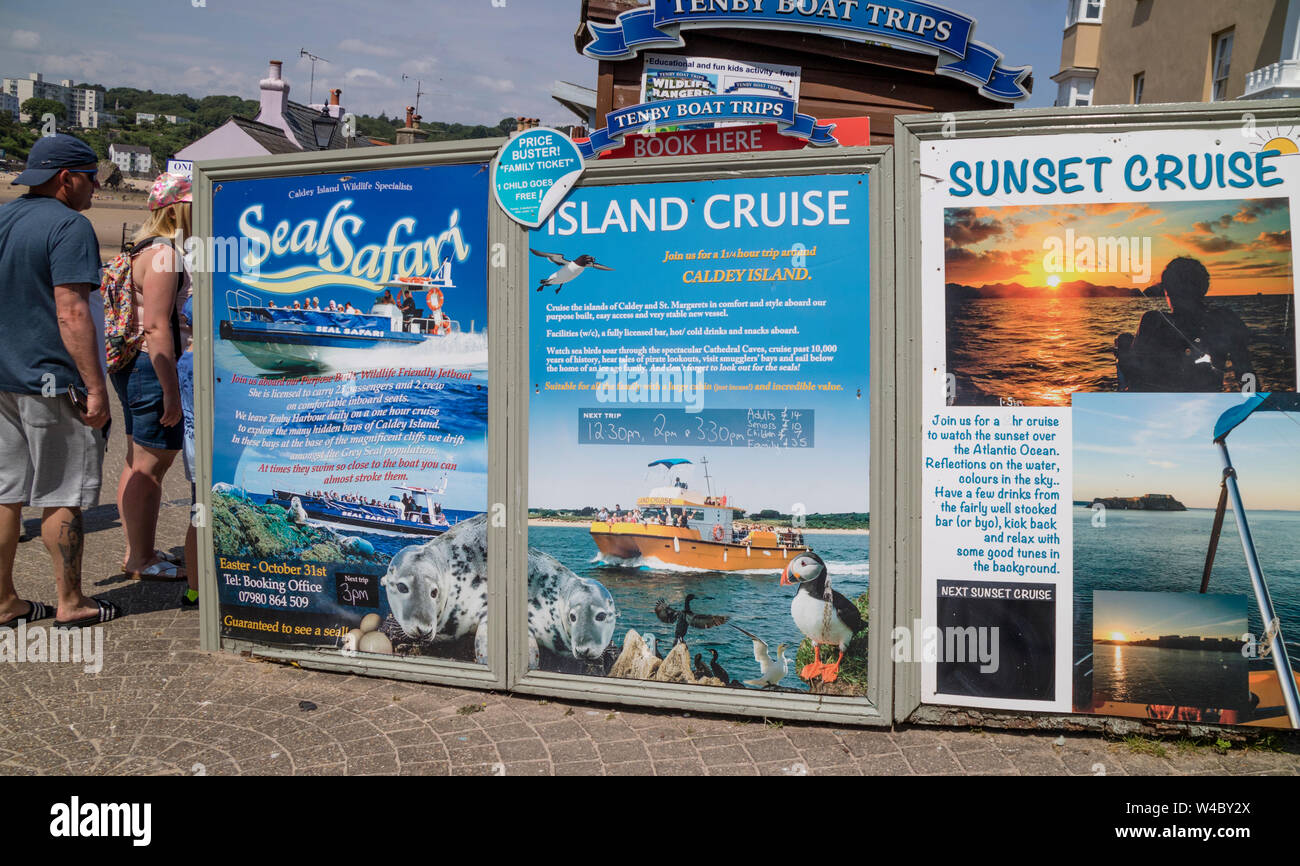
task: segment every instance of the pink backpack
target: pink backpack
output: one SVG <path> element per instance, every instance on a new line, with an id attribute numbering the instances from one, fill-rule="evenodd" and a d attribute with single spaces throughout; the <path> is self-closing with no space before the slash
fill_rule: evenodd
<path id="1" fill-rule="evenodd" d="M 107 265 L 102 276 L 100 287 L 104 305 L 105 348 L 107 371 L 111 373 L 130 368 L 139 353 L 144 337 L 138 318 L 134 284 L 132 274 L 134 257 L 162 237 L 154 236 L 143 240 L 129 250 L 118 255 Z M 175 309 L 173 304 L 173 332 L 176 337 Z M 178 291 L 183 279 L 183 273 L 178 273 Z"/>

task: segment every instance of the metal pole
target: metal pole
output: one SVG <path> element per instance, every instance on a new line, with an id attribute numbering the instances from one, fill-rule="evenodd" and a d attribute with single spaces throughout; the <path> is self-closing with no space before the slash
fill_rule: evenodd
<path id="1" fill-rule="evenodd" d="M 1218 444 L 1225 471 L 1225 481 L 1232 503 L 1235 517 L 1254 591 L 1266 634 L 1277 618 L 1258 560 L 1254 543 L 1248 525 L 1236 478 L 1225 441 L 1219 439 Z M 1272 655 L 1279 680 L 1279 684 L 1292 728 L 1300 728 L 1300 698 L 1280 626 L 1272 637 Z"/>

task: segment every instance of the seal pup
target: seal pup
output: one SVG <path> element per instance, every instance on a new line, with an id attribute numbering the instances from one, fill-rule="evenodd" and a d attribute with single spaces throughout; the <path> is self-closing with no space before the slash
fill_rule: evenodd
<path id="1" fill-rule="evenodd" d="M 569 655 L 578 660 L 599 660 L 612 640 L 616 625 L 617 613 L 613 597 L 605 587 L 597 581 L 580 577 L 549 554 L 529 548 L 529 594 L 528 617 L 530 633 L 530 661 L 535 655 L 535 647 L 542 647 L 556 655 Z"/>
<path id="2" fill-rule="evenodd" d="M 416 641 L 425 642 L 454 641 L 473 633 L 476 662 L 487 664 L 487 567 L 486 544 L 487 518 L 486 513 L 462 522 L 424 545 L 406 547 L 393 557 L 381 581 L 394 617 L 404 633 Z"/>

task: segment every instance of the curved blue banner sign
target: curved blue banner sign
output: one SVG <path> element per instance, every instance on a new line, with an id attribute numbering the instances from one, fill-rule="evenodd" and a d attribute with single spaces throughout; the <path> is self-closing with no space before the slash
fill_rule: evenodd
<path id="1" fill-rule="evenodd" d="M 587 24 L 593 38 L 583 52 L 594 59 L 616 60 L 634 57 L 641 50 L 685 46 L 679 31 L 692 28 L 713 27 L 795 30 L 860 41 L 876 41 L 939 55 L 938 73 L 968 81 L 991 99 L 1012 102 L 1029 97 L 1023 83 L 1032 68 L 1003 66 L 1001 53 L 973 38 L 976 22 L 973 18 L 932 3 L 898 0 L 867 2 L 860 0 L 652 0 L 650 5 L 620 14 L 612 25 Z"/>
<path id="2" fill-rule="evenodd" d="M 807 139 L 811 146 L 838 146 L 838 141 L 831 135 L 836 124 L 821 124 L 813 117 L 798 113 L 794 98 L 747 95 L 737 96 L 699 96 L 657 101 L 611 111 L 606 116 L 608 127 L 593 132 L 588 141 L 578 143 L 579 149 L 587 160 L 602 151 L 620 146 L 624 135 L 663 125 L 688 126 L 695 124 L 725 122 L 775 123 L 782 134 Z"/>

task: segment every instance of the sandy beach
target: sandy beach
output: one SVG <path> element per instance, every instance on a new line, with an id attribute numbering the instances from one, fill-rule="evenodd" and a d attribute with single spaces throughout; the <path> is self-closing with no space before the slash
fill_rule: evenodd
<path id="1" fill-rule="evenodd" d="M 813 534 L 832 535 L 852 535 L 856 534 L 869 535 L 871 531 L 864 529 L 803 528 L 802 532 L 807 535 Z M 528 526 L 577 526 L 586 528 L 588 521 L 574 521 L 549 518 L 529 518 Z"/>
<path id="2" fill-rule="evenodd" d="M 94 227 L 100 246 L 101 259 L 106 263 L 120 251 L 123 225 L 127 223 L 129 235 L 143 222 L 147 214 L 146 201 L 150 180 L 130 178 L 124 179 L 122 189 L 115 191 L 102 190 L 95 193 L 92 207 L 84 213 Z M 23 195 L 28 187 L 11 185 L 17 172 L 0 172 L 0 205 Z"/>

